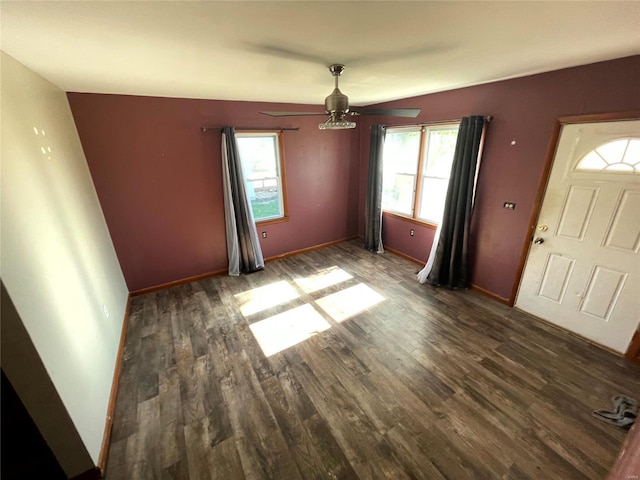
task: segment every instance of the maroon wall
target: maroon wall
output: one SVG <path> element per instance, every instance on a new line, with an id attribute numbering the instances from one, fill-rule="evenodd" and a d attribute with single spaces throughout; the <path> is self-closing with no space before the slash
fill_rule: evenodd
<path id="1" fill-rule="evenodd" d="M 509 299 L 517 278 L 522 249 L 528 242 L 528 225 L 543 172 L 548 147 L 557 117 L 562 116 L 640 110 L 640 55 L 621 59 L 547 73 L 381 104 L 375 107 L 419 107 L 423 111 L 415 121 L 401 122 L 392 118 L 360 117 L 360 186 L 359 227 L 362 235 L 369 146 L 368 128 L 372 123 L 397 124 L 448 120 L 476 114 L 493 115 L 494 120 L 489 124 L 479 178 L 472 230 L 471 268 L 473 284 L 504 299 Z M 402 220 L 384 218 L 383 241 L 390 247 L 415 258 L 427 260 L 433 230 Z M 512 211 L 502 208 L 505 201 L 516 202 L 516 209 Z M 410 228 L 416 229 L 416 237 L 409 237 Z"/>
<path id="2" fill-rule="evenodd" d="M 383 213 L 383 246 L 388 249 L 392 249 L 420 262 L 425 262 L 432 243 L 435 232 L 435 227 L 428 227 L 423 224 L 408 221 L 400 217 Z M 415 232 L 411 236 L 411 230 Z"/>
<path id="3" fill-rule="evenodd" d="M 300 131 L 283 133 L 289 216 L 289 221 L 258 227 L 269 234 L 267 239 L 261 239 L 264 256 L 269 257 L 349 237 L 357 234 L 358 172 L 357 131 L 320 131 L 317 127 L 321 117 L 272 118 L 259 114 L 259 110 L 305 110 L 304 106 L 279 104 L 69 93 L 68 97 L 92 176 L 128 287 L 133 291 L 227 268 L 223 209 L 220 140 L 220 132 L 201 133 L 201 126 L 270 127 L 300 127 Z"/>
<path id="4" fill-rule="evenodd" d="M 397 118 L 359 117 L 356 131 L 318 131 L 319 117 L 292 117 L 276 119 L 257 114 L 261 109 L 305 110 L 306 106 L 247 102 L 218 101 L 69 93 L 69 100 L 97 191 L 128 286 L 132 291 L 227 268 L 222 197 L 220 136 L 218 132 L 201 133 L 200 126 L 272 127 L 297 126 L 301 131 L 284 133 L 286 171 L 290 221 L 258 228 L 269 236 L 261 240 L 265 258 L 341 239 L 363 232 L 363 215 L 368 165 L 369 127 L 373 122 L 393 124 L 450 120 L 473 114 L 494 115 L 494 121 L 489 126 L 480 173 L 472 231 L 472 280 L 475 285 L 507 300 L 517 277 L 522 247 L 528 243 L 528 223 L 542 176 L 548 146 L 557 116 L 640 110 L 640 55 L 618 60 L 391 102 L 380 106 L 422 107 L 421 116 L 410 122 L 398 122 Z M 386 245 L 421 261 L 428 256 L 433 229 L 400 219 L 385 217 L 384 238 Z M 505 200 L 517 203 L 515 211 L 502 209 Z"/>

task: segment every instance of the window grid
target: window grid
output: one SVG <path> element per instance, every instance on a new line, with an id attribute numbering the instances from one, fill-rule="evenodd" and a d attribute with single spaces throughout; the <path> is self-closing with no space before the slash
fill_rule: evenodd
<path id="1" fill-rule="evenodd" d="M 426 150 L 426 145 L 425 137 L 429 136 L 424 134 L 427 132 L 425 127 L 421 127 L 420 147 L 418 157 L 418 168 L 414 183 L 414 198 L 411 215 L 414 218 L 418 218 L 419 208 L 419 203 L 421 199 L 422 191 L 424 165 L 426 164 L 426 158 L 425 154 Z"/>
<path id="2" fill-rule="evenodd" d="M 584 171 L 599 172 L 604 171 L 608 172 L 637 174 L 640 173 L 640 138 L 627 138 L 610 141 L 603 144 L 581 157 L 575 168 L 578 171 Z"/>
<path id="3" fill-rule="evenodd" d="M 422 224 L 435 225 L 436 221 L 429 219 L 420 216 L 420 203 L 422 199 L 424 187 L 424 179 L 428 178 L 448 180 L 449 177 L 442 177 L 426 174 L 429 148 L 429 142 L 432 132 L 442 131 L 455 129 L 457 135 L 458 123 L 451 124 L 425 125 L 419 128 L 420 136 L 417 166 L 415 173 L 407 174 L 413 176 L 413 188 L 411 206 L 411 213 L 385 208 L 384 212 L 389 214 L 410 220 L 416 223 Z M 395 127 L 388 129 L 387 133 L 409 133 L 416 130 L 415 127 Z"/>

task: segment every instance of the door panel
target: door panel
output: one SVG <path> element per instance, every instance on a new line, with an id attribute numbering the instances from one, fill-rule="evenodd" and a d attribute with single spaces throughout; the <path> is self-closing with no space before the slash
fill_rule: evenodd
<path id="1" fill-rule="evenodd" d="M 587 284 L 586 292 L 581 303 L 580 311 L 601 319 L 607 322 L 616 303 L 627 276 L 626 273 L 607 268 L 597 264 Z"/>
<path id="2" fill-rule="evenodd" d="M 640 221 L 638 221 L 638 212 L 640 212 L 640 193 L 631 191 L 625 189 L 622 193 L 622 198 L 618 203 L 618 207 L 612 221 L 607 233 L 604 245 L 611 248 L 618 249 L 631 253 L 638 252 L 640 245 Z"/>
<path id="3" fill-rule="evenodd" d="M 582 240 L 597 198 L 598 189 L 572 185 L 569 189 L 560 219 L 558 229 L 558 235 L 573 239 Z"/>
<path id="4" fill-rule="evenodd" d="M 640 138 L 640 120 L 563 125 L 539 217 L 535 243 L 531 246 L 521 281 L 516 303 L 517 307 L 613 350 L 624 352 L 640 320 L 640 175 L 629 165 L 607 167 L 600 171 L 582 167 L 581 159 L 587 155 L 592 159 L 587 165 L 608 165 L 608 156 L 613 156 L 617 162 L 640 162 L 638 146 L 621 139 Z"/>
<path id="5" fill-rule="evenodd" d="M 543 275 L 539 295 L 557 303 L 562 303 L 573 268 L 575 260 L 565 256 L 552 253 L 549 256 Z"/>

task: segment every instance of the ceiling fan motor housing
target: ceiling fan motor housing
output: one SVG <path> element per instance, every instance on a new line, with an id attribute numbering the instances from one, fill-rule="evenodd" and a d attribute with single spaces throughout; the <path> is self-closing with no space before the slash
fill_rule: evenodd
<path id="1" fill-rule="evenodd" d="M 333 92 L 325 98 L 325 108 L 327 113 L 347 113 L 349 110 L 349 102 L 348 97 L 341 92 L 338 88 L 335 88 Z"/>

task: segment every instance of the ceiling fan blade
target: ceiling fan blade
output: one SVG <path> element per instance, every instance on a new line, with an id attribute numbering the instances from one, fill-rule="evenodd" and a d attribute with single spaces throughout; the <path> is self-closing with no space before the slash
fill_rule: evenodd
<path id="1" fill-rule="evenodd" d="M 370 109 L 350 113 L 357 115 L 369 115 L 390 116 L 394 116 L 416 118 L 422 110 L 418 108 L 401 108 L 399 109 Z"/>
<path id="2" fill-rule="evenodd" d="M 313 51 L 307 46 L 301 49 L 298 45 L 283 43 L 260 43 L 242 42 L 234 45 L 244 50 L 262 55 L 302 62 L 312 63 L 320 65 L 328 65 L 337 61 L 334 56 L 326 57 L 318 51 Z M 427 55 L 442 54 L 454 49 L 456 45 L 442 43 L 422 45 L 412 48 L 382 52 L 377 50 L 368 52 L 364 56 L 349 58 L 338 58 L 339 62 L 350 66 L 375 65 L 409 57 L 422 57 Z"/>
<path id="3" fill-rule="evenodd" d="M 297 112 L 275 111 L 263 111 L 258 113 L 268 115 L 273 117 L 294 116 L 311 116 L 328 115 L 324 112 Z"/>
<path id="4" fill-rule="evenodd" d="M 273 44 L 258 44 L 246 43 L 242 46 L 247 50 L 263 55 L 271 56 L 291 60 L 326 65 L 328 64 L 327 60 L 319 55 L 310 52 L 308 48 L 305 48 L 304 50 L 286 46 Z"/>

